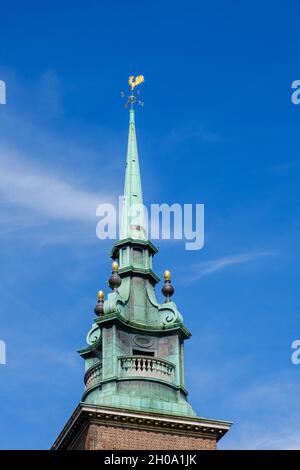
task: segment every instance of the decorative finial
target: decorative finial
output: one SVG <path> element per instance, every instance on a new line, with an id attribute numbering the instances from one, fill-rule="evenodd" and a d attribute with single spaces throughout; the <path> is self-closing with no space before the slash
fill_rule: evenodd
<path id="1" fill-rule="evenodd" d="M 98 301 L 103 301 L 104 299 L 104 292 L 101 290 L 99 290 L 98 293 Z"/>
<path id="2" fill-rule="evenodd" d="M 117 261 L 114 261 L 112 264 L 112 272 L 116 272 L 117 274 L 119 267 L 119 266 Z"/>
<path id="3" fill-rule="evenodd" d="M 139 106 L 143 106 L 143 102 L 141 100 L 137 100 L 137 95 L 140 94 L 138 90 L 135 96 L 135 87 L 139 85 L 145 81 L 144 76 L 142 75 L 135 76 L 131 75 L 133 76 L 129 76 L 128 83 L 130 87 L 131 93 L 126 104 L 125 103 L 125 107 L 130 106 L 130 109 L 133 109 L 134 104 L 136 101 Z M 121 91 L 121 97 L 123 98 L 125 97 L 125 93 Z"/>
<path id="4" fill-rule="evenodd" d="M 118 273 L 119 266 L 117 261 L 114 261 L 112 264 L 112 274 L 110 278 L 109 279 L 109 285 L 114 292 L 116 292 L 122 281 Z"/>
<path id="5" fill-rule="evenodd" d="M 169 270 L 166 270 L 164 273 L 165 284 L 164 285 L 162 288 L 162 292 L 163 294 L 166 298 L 165 303 L 167 303 L 171 301 L 171 297 L 174 293 L 174 288 L 171 283 L 171 274 Z"/>
<path id="6" fill-rule="evenodd" d="M 98 302 L 95 307 L 94 311 L 97 316 L 103 315 L 104 313 L 104 306 L 103 308 L 104 300 L 104 292 L 101 290 L 99 290 L 98 293 Z"/>

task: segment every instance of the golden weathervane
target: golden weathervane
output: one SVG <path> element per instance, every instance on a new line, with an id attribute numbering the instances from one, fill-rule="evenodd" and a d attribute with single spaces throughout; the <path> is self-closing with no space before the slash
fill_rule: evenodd
<path id="1" fill-rule="evenodd" d="M 139 95 L 139 89 L 135 95 L 135 87 L 143 83 L 145 80 L 143 75 L 133 76 L 134 75 L 130 76 L 129 75 L 128 83 L 130 87 L 131 91 L 131 95 L 128 98 L 128 100 L 124 107 L 126 107 L 130 106 L 131 110 L 132 109 L 135 102 L 140 106 L 143 106 L 143 102 L 136 97 Z M 121 97 L 123 98 L 125 97 L 125 93 L 121 91 Z"/>
<path id="2" fill-rule="evenodd" d="M 139 75 L 135 77 L 133 76 L 129 76 L 128 82 L 131 88 L 132 93 L 137 85 L 139 85 L 145 81 L 145 80 L 143 75 Z"/>

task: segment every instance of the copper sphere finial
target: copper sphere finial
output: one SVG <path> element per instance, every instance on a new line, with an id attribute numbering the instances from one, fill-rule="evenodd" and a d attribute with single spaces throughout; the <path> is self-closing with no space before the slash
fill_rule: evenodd
<path id="1" fill-rule="evenodd" d="M 112 264 L 112 274 L 110 278 L 109 279 L 109 285 L 114 292 L 116 292 L 118 288 L 121 284 L 121 279 L 118 273 L 119 266 L 117 261 L 114 261 Z"/>
<path id="2" fill-rule="evenodd" d="M 163 294 L 166 298 L 165 303 L 167 303 L 171 301 L 171 297 L 174 293 L 174 288 L 171 283 L 171 274 L 169 270 L 165 270 L 164 275 L 165 283 L 162 289 L 162 292 Z"/>
<path id="3" fill-rule="evenodd" d="M 101 290 L 99 290 L 97 295 L 98 297 L 98 302 L 95 307 L 94 311 L 97 316 L 103 315 L 104 313 L 104 292 Z"/>

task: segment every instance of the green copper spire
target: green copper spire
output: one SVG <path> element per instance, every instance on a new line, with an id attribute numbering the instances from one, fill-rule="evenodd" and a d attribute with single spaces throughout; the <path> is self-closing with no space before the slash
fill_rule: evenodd
<path id="1" fill-rule="evenodd" d="M 199 447 L 203 447 L 204 440 L 208 441 L 207 447 L 212 448 L 214 442 L 220 438 L 228 429 L 231 424 L 197 417 L 195 412 L 187 400 L 187 391 L 185 387 L 184 341 L 192 335 L 183 324 L 183 318 L 173 299 L 174 288 L 171 282 L 171 273 L 167 269 L 164 273 L 164 284 L 161 290 L 165 298 L 161 304 L 156 296 L 155 287 L 160 280 L 153 270 L 152 261 L 158 250 L 146 236 L 144 214 L 142 208 L 143 202 L 133 107 L 137 100 L 133 89 L 144 81 L 144 77 L 140 75 L 135 77 L 130 75 L 128 82 L 132 91 L 128 99 L 130 111 L 126 174 L 125 179 L 123 218 L 120 229 L 120 240 L 116 241 L 111 251 L 112 269 L 108 282 L 111 291 L 106 295 L 100 290 L 94 312 L 96 316 L 86 338 L 87 345 L 78 351 L 85 362 L 84 384 L 85 388 L 80 405 L 81 416 L 77 409 L 61 434 L 70 436 L 68 448 L 82 448 L 88 439 L 90 425 L 94 425 L 98 438 L 91 440 L 93 448 L 116 448 L 112 438 L 103 438 L 101 429 L 105 426 L 112 425 L 116 427 L 116 432 L 123 432 L 123 427 L 129 427 L 133 430 L 145 430 L 154 423 L 155 428 L 149 428 L 162 435 L 167 432 L 170 436 L 169 441 L 176 445 L 173 439 L 173 431 L 184 438 L 180 447 L 186 444 L 185 433 L 192 438 L 200 436 Z M 199 301 L 195 294 L 191 314 L 199 315 Z M 62 440 L 57 440 L 54 448 L 63 448 L 61 444 Z M 116 416 L 120 416 L 121 421 L 115 421 Z"/>
<path id="2" fill-rule="evenodd" d="M 124 203 L 120 231 L 120 239 L 114 244 L 111 254 L 113 260 L 111 277 L 109 279 L 110 292 L 105 301 L 102 290 L 98 295 L 98 302 L 94 310 L 97 317 L 87 337 L 88 347 L 79 351 L 86 363 L 85 383 L 86 387 L 82 400 L 86 403 L 98 405 L 166 413 L 177 415 L 195 416 L 195 413 L 187 401 L 187 393 L 184 382 L 184 357 L 183 342 L 191 335 L 183 324 L 183 318 L 172 298 L 174 289 L 170 281 L 170 271 L 164 272 L 165 284 L 162 290 L 165 300 L 161 305 L 156 297 L 155 285 L 160 281 L 152 266 L 153 257 L 158 250 L 147 237 L 143 207 L 143 199 L 136 136 L 134 104 L 138 101 L 133 89 L 145 79 L 141 76 L 130 77 L 129 82 L 131 93 L 128 99 L 129 109 L 129 129 L 124 194 Z"/>
<path id="3" fill-rule="evenodd" d="M 123 207 L 122 220 L 120 230 L 120 238 L 121 240 L 129 238 L 143 240 L 147 240 L 143 205 L 143 201 L 141 180 L 137 145 L 135 125 L 135 112 L 133 108 L 133 102 L 131 102 L 131 108 L 129 112 L 129 128 L 127 154 L 126 171 L 125 178 Z"/>

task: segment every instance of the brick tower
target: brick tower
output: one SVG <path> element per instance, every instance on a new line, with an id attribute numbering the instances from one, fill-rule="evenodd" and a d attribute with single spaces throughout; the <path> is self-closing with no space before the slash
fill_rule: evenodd
<path id="1" fill-rule="evenodd" d="M 131 93 L 129 97 L 129 130 L 122 220 L 119 239 L 112 248 L 112 274 L 108 282 L 112 290 L 105 301 L 103 291 L 98 292 L 98 303 L 95 308 L 96 317 L 87 337 L 88 346 L 78 351 L 85 362 L 85 391 L 80 402 L 53 445 L 52 449 L 128 449 L 137 450 L 144 449 L 177 450 L 215 449 L 217 442 L 228 430 L 230 426 L 228 422 L 198 417 L 187 400 L 187 392 L 185 388 L 184 357 L 184 341 L 192 335 L 183 324 L 183 318 L 176 305 L 171 298 L 174 292 L 168 270 L 164 274 L 165 281 L 162 291 L 167 300 L 160 305 L 156 299 L 155 286 L 160 280 L 152 268 L 152 260 L 158 250 L 147 237 L 144 216 L 142 191 L 136 138 L 134 105 L 136 101 L 134 87 L 143 81 L 143 76 L 129 78 Z"/>

